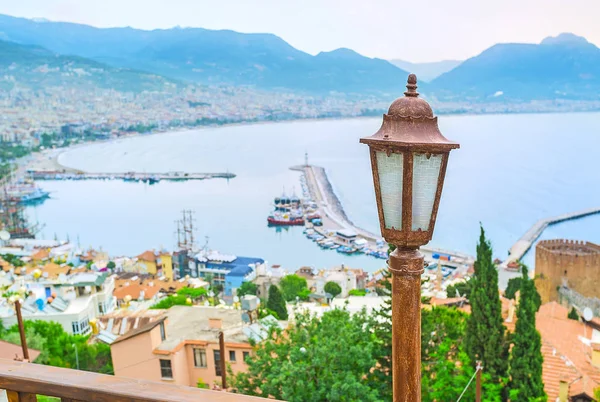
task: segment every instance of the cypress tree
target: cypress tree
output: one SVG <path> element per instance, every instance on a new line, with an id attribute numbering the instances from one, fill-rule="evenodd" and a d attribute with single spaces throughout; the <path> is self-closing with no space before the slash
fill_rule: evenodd
<path id="1" fill-rule="evenodd" d="M 276 314 L 278 319 L 283 320 L 288 320 L 288 315 L 285 301 L 280 291 L 276 285 L 270 285 L 267 303 L 267 308 L 272 311 Z"/>
<path id="2" fill-rule="evenodd" d="M 541 353 L 541 337 L 536 328 L 536 313 L 539 307 L 536 296 L 537 292 L 533 280 L 528 277 L 527 269 L 523 264 L 519 304 L 517 308 L 517 319 L 511 352 L 509 375 L 510 373 L 509 391 L 510 399 L 516 401 L 530 401 L 543 402 L 547 400 L 542 379 L 542 371 L 543 357 Z"/>
<path id="3" fill-rule="evenodd" d="M 573 307 L 570 311 L 568 315 L 568 318 L 574 320 L 579 320 L 579 316 L 575 308 Z"/>
<path id="4" fill-rule="evenodd" d="M 469 283 L 470 293 L 471 314 L 467 320 L 466 350 L 472 362 L 481 361 L 485 370 L 491 377 L 494 382 L 499 382 L 506 377 L 508 366 L 508 343 L 506 339 L 506 329 L 503 323 L 502 312 L 498 283 L 498 273 L 492 259 L 492 250 L 490 242 L 486 239 L 483 227 L 481 227 L 480 238 L 477 247 L 477 259 L 474 265 L 475 272 Z"/>

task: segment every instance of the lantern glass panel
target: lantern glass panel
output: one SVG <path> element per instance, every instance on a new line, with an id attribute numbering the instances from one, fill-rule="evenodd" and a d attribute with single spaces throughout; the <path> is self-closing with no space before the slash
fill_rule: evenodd
<path id="1" fill-rule="evenodd" d="M 385 228 L 400 230 L 402 229 L 402 205 L 403 183 L 403 154 L 399 153 L 391 153 L 388 157 L 387 152 L 377 151 L 376 154 L 381 200 L 381 204 L 383 212 Z"/>
<path id="2" fill-rule="evenodd" d="M 412 231 L 420 230 L 427 231 L 429 227 L 437 190 L 442 159 L 442 155 L 436 154 L 415 153 L 413 156 L 413 184 L 412 207 Z"/>

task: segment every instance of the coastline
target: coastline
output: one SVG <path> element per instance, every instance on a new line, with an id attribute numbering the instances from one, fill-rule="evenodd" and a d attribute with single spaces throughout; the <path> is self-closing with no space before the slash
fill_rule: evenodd
<path id="1" fill-rule="evenodd" d="M 57 151 L 53 158 L 53 162 L 52 166 L 60 170 L 64 169 L 73 172 L 84 172 L 77 168 L 60 163 L 59 159 L 62 154 L 66 153 L 78 148 L 99 144 L 140 137 L 185 132 L 234 126 L 261 125 L 272 124 L 313 122 L 345 120 L 369 119 L 380 118 L 379 114 L 375 115 L 346 116 L 326 117 L 294 118 L 291 119 L 264 121 L 242 121 L 187 127 L 179 127 L 175 129 L 156 130 L 151 132 L 126 135 L 124 136 L 93 141 L 89 141 L 50 150 L 46 150 L 39 152 L 39 154 L 50 153 Z M 536 114 L 551 114 L 558 113 L 563 114 L 578 113 L 600 113 L 600 107 L 592 110 L 571 110 L 529 111 L 477 112 L 467 112 L 438 110 L 436 114 L 446 116 L 470 116 L 495 115 Z"/>

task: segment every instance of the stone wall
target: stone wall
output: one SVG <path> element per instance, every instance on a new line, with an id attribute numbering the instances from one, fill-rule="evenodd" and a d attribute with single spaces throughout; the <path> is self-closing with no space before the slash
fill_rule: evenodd
<path id="1" fill-rule="evenodd" d="M 536 247 L 536 266 L 535 270 L 536 276 L 535 282 L 543 303 L 558 300 L 558 287 L 564 285 L 587 297 L 600 297 L 600 246 L 589 242 L 570 240 L 559 239 L 540 241 Z"/>

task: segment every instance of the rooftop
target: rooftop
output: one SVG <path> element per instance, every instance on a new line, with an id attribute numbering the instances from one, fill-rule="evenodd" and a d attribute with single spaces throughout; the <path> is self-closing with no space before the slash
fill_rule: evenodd
<path id="1" fill-rule="evenodd" d="M 178 345 L 186 341 L 196 340 L 211 342 L 218 342 L 218 337 L 221 330 L 224 332 L 225 338 L 228 342 L 248 343 L 248 336 L 243 331 L 244 326 L 242 320 L 242 310 L 226 309 L 211 307 L 189 306 L 173 306 L 167 312 L 167 339 L 158 346 L 156 350 L 169 352 L 176 349 Z M 212 328 L 209 324 L 209 319 L 221 319 L 221 328 Z"/>
<path id="2" fill-rule="evenodd" d="M 541 306 L 536 318 L 536 326 L 541 335 L 543 344 L 542 353 L 544 358 L 543 369 L 543 378 L 549 402 L 555 400 L 558 395 L 559 380 L 563 376 L 571 385 L 571 392 L 577 392 L 583 385 L 587 389 L 594 389 L 600 386 L 600 368 L 593 366 L 591 361 L 593 329 L 585 323 L 575 320 L 567 319 L 568 309 L 554 301 Z M 579 384 L 575 381 L 580 378 L 589 378 Z"/>

